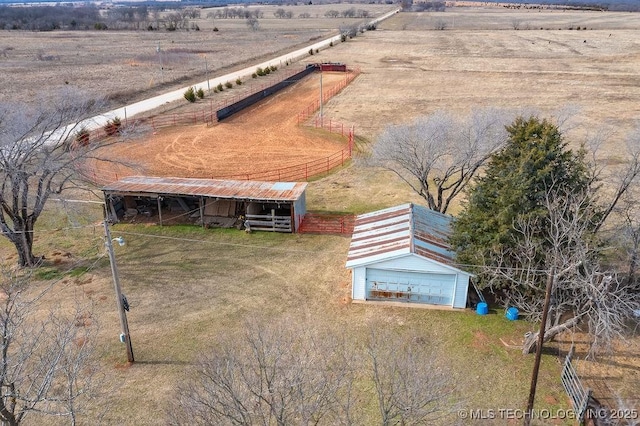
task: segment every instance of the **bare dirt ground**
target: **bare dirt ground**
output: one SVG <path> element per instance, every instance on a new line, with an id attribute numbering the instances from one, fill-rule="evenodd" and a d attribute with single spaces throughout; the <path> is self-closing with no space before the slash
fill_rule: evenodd
<path id="1" fill-rule="evenodd" d="M 312 74 L 301 81 L 253 106 L 211 126 L 204 124 L 161 129 L 140 139 L 125 142 L 109 148 L 109 152 L 99 155 L 115 160 L 124 159 L 139 166 L 127 168 L 117 167 L 115 171 L 110 166 L 115 163 L 104 162 L 96 166 L 96 175 L 108 181 L 110 176 L 121 178 L 126 175 L 138 174 L 162 176 L 212 178 L 233 177 L 241 179 L 248 173 L 258 174 L 323 159 L 346 148 L 346 139 L 298 125 L 298 114 L 319 99 L 320 82 L 317 74 Z M 345 74 L 325 72 L 323 76 L 323 90 L 327 91 L 345 80 Z M 207 108 L 206 103 L 201 103 L 180 110 Z"/>

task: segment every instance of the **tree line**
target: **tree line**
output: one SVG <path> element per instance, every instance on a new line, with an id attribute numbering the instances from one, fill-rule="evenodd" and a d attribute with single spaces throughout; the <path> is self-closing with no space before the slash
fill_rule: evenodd
<path id="1" fill-rule="evenodd" d="M 175 12 L 163 14 L 164 7 L 150 7 L 146 5 L 119 7 L 103 10 L 91 4 L 86 4 L 81 6 L 58 5 L 54 6 L 18 7 L 0 6 L 0 29 L 7 30 L 49 31 L 58 30 L 68 30 L 143 29 L 177 28 L 188 27 L 189 19 L 200 18 L 200 10 L 195 8 L 179 8 Z"/>

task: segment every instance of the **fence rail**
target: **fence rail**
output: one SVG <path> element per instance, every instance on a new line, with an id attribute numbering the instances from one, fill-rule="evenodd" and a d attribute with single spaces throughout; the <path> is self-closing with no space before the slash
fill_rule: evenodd
<path id="1" fill-rule="evenodd" d="M 573 365 L 572 360 L 574 352 L 574 347 L 572 346 L 565 359 L 561 375 L 561 381 L 565 390 L 570 398 L 579 423 L 583 422 L 584 418 L 591 395 L 591 391 L 583 386 Z"/>
<path id="2" fill-rule="evenodd" d="M 299 229 L 300 233 L 333 234 L 343 234 L 352 235 L 355 223 L 355 216 L 348 214 L 329 214 L 307 213 L 303 217 Z"/>
<path id="3" fill-rule="evenodd" d="M 347 147 L 324 158 L 281 168 L 254 172 L 219 176 L 211 176 L 211 178 L 242 180 L 285 181 L 306 181 L 312 178 L 325 174 L 338 167 L 344 166 L 352 157 L 354 144 L 354 128 L 316 114 L 320 108 L 319 100 L 308 105 L 298 115 L 298 125 L 306 125 L 316 127 L 347 138 Z M 253 90 L 250 94 L 244 93 L 226 99 L 217 103 L 210 101 L 208 108 L 203 110 L 186 113 L 148 117 L 123 121 L 124 128 L 135 126 L 147 125 L 156 130 L 160 128 L 182 125 L 208 124 L 217 121 L 216 115 L 217 111 L 239 101 L 241 99 L 271 86 L 273 82 Z M 106 170 L 96 169 L 90 170 L 86 167 L 80 167 L 79 172 L 96 183 L 103 184 L 109 183 L 129 174 L 125 171 L 119 173 L 112 170 Z M 339 84 L 324 91 L 322 100 L 327 100 L 336 95 L 360 74 L 360 68 L 349 69 L 343 81 Z M 107 136 L 104 129 L 96 129 L 90 133 L 90 141 L 102 140 Z M 300 67 L 289 68 L 280 81 L 285 80 L 301 71 Z"/>
<path id="4" fill-rule="evenodd" d="M 244 223 L 246 230 L 261 230 L 277 232 L 292 232 L 291 221 L 291 216 L 262 215 L 246 215 L 246 219 Z"/>

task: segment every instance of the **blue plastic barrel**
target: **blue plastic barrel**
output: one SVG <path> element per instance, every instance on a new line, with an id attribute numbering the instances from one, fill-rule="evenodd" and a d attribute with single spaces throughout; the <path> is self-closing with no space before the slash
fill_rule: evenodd
<path id="1" fill-rule="evenodd" d="M 477 305 L 476 311 L 478 315 L 487 315 L 488 313 L 488 304 L 485 302 L 479 302 Z"/>
<path id="2" fill-rule="evenodd" d="M 509 320 L 514 321 L 518 319 L 518 315 L 519 315 L 518 309 L 514 307 L 511 307 L 507 309 L 506 314 L 506 318 Z"/>

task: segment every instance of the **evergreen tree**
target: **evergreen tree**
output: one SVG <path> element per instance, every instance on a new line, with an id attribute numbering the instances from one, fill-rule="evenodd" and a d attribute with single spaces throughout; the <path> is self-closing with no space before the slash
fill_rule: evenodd
<path id="1" fill-rule="evenodd" d="M 525 118 L 519 117 L 507 128 L 509 139 L 506 146 L 491 157 L 484 175 L 475 178 L 474 185 L 469 189 L 466 205 L 454 224 L 451 242 L 456 251 L 460 263 L 481 266 L 492 266 L 494 257 L 499 254 L 504 265 L 505 247 L 516 247 L 522 235 L 514 225 L 518 222 L 534 223 L 537 227 L 532 237 L 541 242 L 546 241 L 547 196 L 551 193 L 585 193 L 592 181 L 582 150 L 575 152 L 569 149 L 556 125 L 548 121 L 533 117 Z"/>

